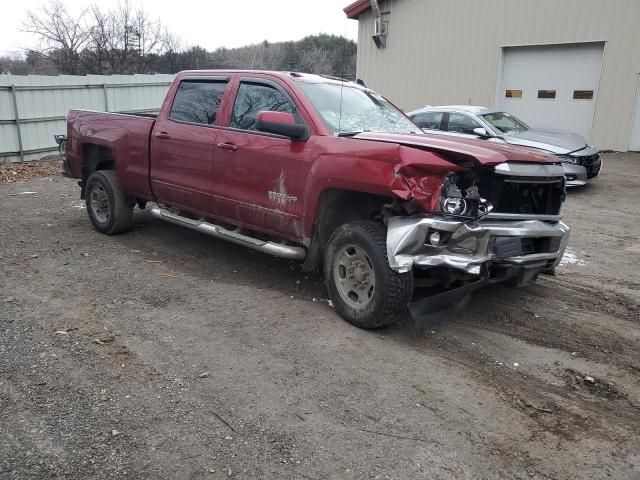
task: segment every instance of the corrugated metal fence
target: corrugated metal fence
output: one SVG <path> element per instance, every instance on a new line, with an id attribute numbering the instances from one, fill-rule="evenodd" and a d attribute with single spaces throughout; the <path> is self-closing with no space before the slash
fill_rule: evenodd
<path id="1" fill-rule="evenodd" d="M 0 162 L 26 161 L 40 158 L 57 150 L 53 136 L 57 133 L 66 134 L 65 118 L 68 111 L 75 108 L 115 112 L 147 112 L 159 109 L 174 75 L 160 75 L 66 76 L 38 76 L 34 75 L 24 76 L 0 75 Z"/>

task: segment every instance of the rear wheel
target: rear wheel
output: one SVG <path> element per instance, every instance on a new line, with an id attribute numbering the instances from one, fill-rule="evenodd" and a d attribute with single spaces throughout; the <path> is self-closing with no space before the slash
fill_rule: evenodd
<path id="1" fill-rule="evenodd" d="M 324 277 L 329 295 L 337 311 L 349 322 L 361 328 L 371 329 L 386 326 L 394 322 L 399 315 L 404 312 L 413 292 L 413 273 L 397 273 L 389 267 L 386 250 L 386 229 L 381 223 L 373 221 L 358 221 L 339 226 L 331 236 L 326 247 L 324 259 Z"/>
<path id="2" fill-rule="evenodd" d="M 133 206 L 118 184 L 115 170 L 100 170 L 92 173 L 87 180 L 85 195 L 87 211 L 92 223 L 97 231 L 109 235 L 121 233 L 130 229 L 133 222 Z"/>

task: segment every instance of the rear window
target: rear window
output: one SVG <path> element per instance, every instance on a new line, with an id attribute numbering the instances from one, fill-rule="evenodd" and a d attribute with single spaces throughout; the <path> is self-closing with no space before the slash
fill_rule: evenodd
<path id="1" fill-rule="evenodd" d="M 228 82 L 222 81 L 213 81 L 189 80 L 180 82 L 169 116 L 171 120 L 207 125 L 213 125 L 215 121 L 226 86 Z"/>

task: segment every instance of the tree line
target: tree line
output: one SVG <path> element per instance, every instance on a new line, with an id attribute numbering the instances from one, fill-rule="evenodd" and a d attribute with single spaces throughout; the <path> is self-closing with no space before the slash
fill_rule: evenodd
<path id="1" fill-rule="evenodd" d="M 151 18 L 148 13 L 125 0 L 114 9 L 103 9 L 95 5 L 77 14 L 70 12 L 61 0 L 51 1 L 36 11 L 28 11 L 22 29 L 32 34 L 36 43 L 22 55 L 0 57 L 0 72 L 18 74 L 68 74 L 73 75 L 96 74 L 174 73 L 188 69 L 251 69 L 284 70 L 340 76 L 355 79 L 356 43 L 340 36 L 322 34 L 307 37 L 298 41 L 270 43 L 266 41 L 238 48 L 220 48 L 210 52 L 199 46 L 187 46 L 159 20 Z"/>

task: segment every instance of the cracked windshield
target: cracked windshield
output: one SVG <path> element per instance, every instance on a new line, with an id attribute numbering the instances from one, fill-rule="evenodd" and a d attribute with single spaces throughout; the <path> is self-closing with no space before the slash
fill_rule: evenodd
<path id="1" fill-rule="evenodd" d="M 381 96 L 371 91 L 345 85 L 325 83 L 301 83 L 301 87 L 321 116 L 328 129 L 335 135 L 343 135 L 356 134 L 364 131 L 373 132 L 400 133 L 420 133 L 419 128 L 408 119 L 398 110 Z"/>

